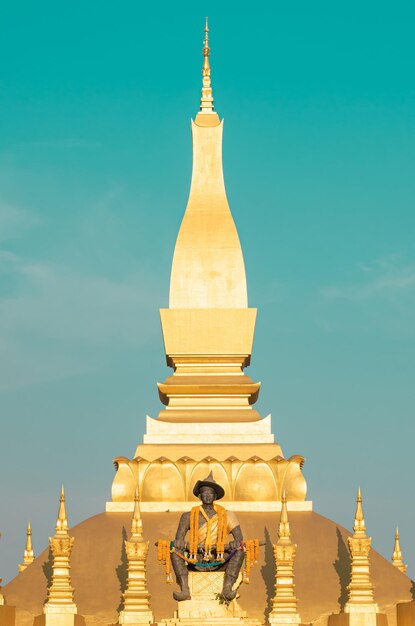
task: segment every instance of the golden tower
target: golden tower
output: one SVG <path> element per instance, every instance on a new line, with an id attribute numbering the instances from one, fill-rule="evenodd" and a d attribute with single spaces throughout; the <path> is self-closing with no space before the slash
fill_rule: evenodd
<path id="1" fill-rule="evenodd" d="M 52 565 L 52 578 L 50 587 L 48 589 L 48 597 L 43 609 L 43 615 L 36 617 L 34 626 L 70 626 L 83 621 L 81 617 L 77 615 L 77 607 L 74 600 L 74 590 L 71 584 L 70 571 L 70 558 L 74 542 L 74 538 L 68 535 L 68 523 L 65 504 L 65 498 L 64 487 L 62 486 L 60 497 L 60 502 L 56 526 L 56 531 L 54 537 L 49 538 L 50 548 L 53 560 Z"/>
<path id="2" fill-rule="evenodd" d="M 395 539 L 394 548 L 392 556 L 392 564 L 399 570 L 403 573 L 406 574 L 407 569 L 407 565 L 403 561 L 402 553 L 400 545 L 400 539 L 398 527 L 397 526 L 395 534 Z"/>
<path id="3" fill-rule="evenodd" d="M 311 510 L 311 502 L 305 502 L 306 483 L 302 473 L 303 457 L 297 454 L 286 460 L 271 431 L 271 415 L 262 418 L 254 407 L 261 386 L 243 371 L 250 364 L 257 309 L 248 307 L 247 285 L 242 251 L 236 227 L 227 200 L 222 167 L 222 146 L 223 124 L 213 107 L 208 24 L 206 20 L 203 49 L 202 90 L 200 109 L 191 125 L 193 145 L 193 167 L 189 198 L 176 242 L 171 270 L 169 306 L 160 311 L 166 359 L 174 373 L 157 387 L 163 407 L 156 420 L 147 416 L 144 444 L 139 444 L 132 460 L 122 457 L 115 458 L 116 474 L 112 489 L 112 502 L 107 503 L 107 511 L 132 511 L 135 486 L 139 484 L 142 511 L 186 510 L 195 499 L 192 490 L 194 483 L 212 471 L 216 480 L 224 486 L 226 507 L 236 510 L 276 510 L 280 508 L 282 489 L 286 492 L 291 510 Z"/>
<path id="4" fill-rule="evenodd" d="M 357 497 L 357 503 L 354 526 L 354 535 L 348 538 L 348 544 L 351 557 L 351 579 L 348 588 L 348 600 L 345 606 L 345 613 L 349 614 L 349 622 L 350 626 L 359 626 L 362 624 L 369 626 L 376 626 L 376 615 L 379 611 L 378 606 L 374 600 L 374 590 L 371 578 L 369 554 L 371 546 L 371 537 L 367 536 L 364 516 L 362 506 L 362 497 L 360 488 L 359 486 Z"/>
<path id="5" fill-rule="evenodd" d="M 120 613 L 119 618 L 119 624 L 152 624 L 154 621 L 149 602 L 150 596 L 147 588 L 146 575 L 146 562 L 148 554 L 149 542 L 144 540 L 140 510 L 138 488 L 135 493 L 134 502 L 134 509 L 131 526 L 131 534 L 130 539 L 125 541 L 125 546 L 128 562 L 128 569 L 127 588 L 123 594 L 124 608 Z"/>
<path id="6" fill-rule="evenodd" d="M 292 543 L 287 508 L 287 499 L 283 491 L 281 513 L 278 534 L 278 541 L 273 547 L 276 570 L 275 595 L 272 601 L 272 609 L 269 618 L 269 624 L 273 625 L 282 624 L 286 626 L 301 624 L 301 620 L 297 610 L 297 599 L 295 594 L 294 573 L 294 563 L 297 549 L 297 545 Z"/>
<path id="7" fill-rule="evenodd" d="M 32 532 L 30 522 L 28 522 L 27 531 L 26 546 L 23 557 L 23 563 L 18 565 L 18 569 L 19 573 L 23 571 L 34 561 L 35 557 L 33 549 L 32 540 Z"/>

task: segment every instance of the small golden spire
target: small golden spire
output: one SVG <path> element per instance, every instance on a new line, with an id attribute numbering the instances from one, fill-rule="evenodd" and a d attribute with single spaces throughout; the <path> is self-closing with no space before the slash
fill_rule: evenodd
<path id="1" fill-rule="evenodd" d="M 287 508 L 287 500 L 285 490 L 283 490 L 281 501 L 282 505 L 278 532 L 279 542 L 277 543 L 285 543 L 290 540 L 290 535 L 291 537 Z"/>
<path id="2" fill-rule="evenodd" d="M 65 498 L 64 487 L 62 486 L 60 497 L 60 502 L 55 535 L 49 538 L 50 549 L 53 557 L 52 566 L 52 575 L 48 592 L 48 599 L 43 608 L 43 612 L 46 616 L 46 626 L 51 625 L 52 620 L 49 622 L 48 614 L 52 614 L 60 617 L 64 614 L 77 614 L 77 609 L 74 599 L 74 590 L 71 584 L 70 572 L 71 568 L 70 563 L 70 559 L 74 542 L 74 538 L 68 534 L 68 525 L 65 504 Z M 70 623 L 62 618 L 61 623 Z"/>
<path id="3" fill-rule="evenodd" d="M 131 540 L 143 541 L 143 528 L 140 509 L 139 502 L 139 491 L 138 486 L 135 491 L 134 500 L 134 510 L 132 519 L 131 530 Z"/>
<path id="4" fill-rule="evenodd" d="M 62 485 L 60 497 L 60 504 L 59 508 L 57 521 L 56 526 L 56 530 L 57 534 L 67 534 L 68 528 L 68 524 L 65 503 L 65 499 L 64 486 Z"/>
<path id="5" fill-rule="evenodd" d="M 362 535 L 362 536 L 366 534 L 366 528 L 365 523 L 362 506 L 362 498 L 360 485 L 358 489 L 357 500 L 357 504 L 355 516 L 355 520 L 353 529 L 356 535 Z"/>
<path id="6" fill-rule="evenodd" d="M 34 561 L 35 557 L 33 549 L 32 540 L 32 533 L 30 521 L 28 522 L 27 531 L 26 546 L 23 557 L 23 563 L 18 565 L 18 569 L 19 573 L 23 571 Z"/>
<path id="7" fill-rule="evenodd" d="M 200 104 L 200 111 L 203 113 L 213 113 L 214 111 L 211 83 L 211 71 L 209 59 L 210 54 L 209 41 L 209 36 L 208 17 L 206 17 L 203 53 L 204 60 L 202 70 L 202 94 Z"/>
<path id="8" fill-rule="evenodd" d="M 400 545 L 400 539 L 398 527 L 397 526 L 395 536 L 395 541 L 394 548 L 392 556 L 392 564 L 403 573 L 405 574 L 407 569 L 407 565 L 403 563 L 402 553 Z"/>

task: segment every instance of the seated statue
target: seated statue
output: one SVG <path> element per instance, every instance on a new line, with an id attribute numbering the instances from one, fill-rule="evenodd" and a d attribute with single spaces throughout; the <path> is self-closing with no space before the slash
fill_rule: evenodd
<path id="1" fill-rule="evenodd" d="M 235 514 L 214 503 L 224 496 L 224 490 L 214 479 L 211 472 L 205 480 L 198 480 L 192 492 L 201 500 L 202 504 L 183 514 L 179 523 L 174 542 L 174 550 L 171 555 L 171 562 L 181 591 L 172 593 L 176 601 L 191 600 L 188 582 L 188 569 L 195 571 L 225 571 L 222 597 L 227 603 L 236 597 L 236 591 L 232 589 L 237 578 L 244 560 L 243 538 L 240 526 Z M 229 533 L 233 536 L 233 540 L 226 544 Z M 185 541 L 186 535 L 190 530 L 189 543 Z"/>

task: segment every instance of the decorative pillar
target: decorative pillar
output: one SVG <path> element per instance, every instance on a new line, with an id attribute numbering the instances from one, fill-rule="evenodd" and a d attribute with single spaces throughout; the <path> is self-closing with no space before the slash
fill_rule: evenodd
<path id="1" fill-rule="evenodd" d="M 376 626 L 379 609 L 374 600 L 374 588 L 371 580 L 369 554 L 371 545 L 371 537 L 367 536 L 365 523 L 362 506 L 362 497 L 360 488 L 359 486 L 357 497 L 357 503 L 354 526 L 354 535 L 348 538 L 348 544 L 351 557 L 351 579 L 348 588 L 349 597 L 344 609 L 345 613 L 349 615 L 349 626 Z"/>
<path id="2" fill-rule="evenodd" d="M 34 561 L 35 557 L 33 549 L 32 540 L 32 533 L 30 521 L 28 523 L 27 529 L 26 548 L 24 552 L 23 559 L 23 563 L 18 565 L 18 572 L 21 573 Z"/>
<path id="3" fill-rule="evenodd" d="M 35 617 L 34 626 L 73 626 L 84 622 L 83 618 L 77 615 L 77 608 L 74 598 L 74 590 L 71 585 L 70 572 L 70 558 L 74 542 L 74 538 L 68 535 L 68 522 L 66 513 L 64 488 L 62 486 L 58 516 L 56 524 L 56 531 L 54 537 L 49 538 L 50 548 L 53 557 L 52 570 L 52 581 L 48 591 L 48 597 L 43 609 L 43 615 Z"/>
<path id="4" fill-rule="evenodd" d="M 123 595 L 124 604 L 124 608 L 119 615 L 119 624 L 139 625 L 148 624 L 152 624 L 154 620 L 150 607 L 150 595 L 147 588 L 146 573 L 146 563 L 149 547 L 149 542 L 144 540 L 143 535 L 143 529 L 140 511 L 138 489 L 135 491 L 134 504 L 134 510 L 132 519 L 130 540 L 125 540 L 125 545 L 128 563 L 128 570 L 127 587 Z"/>
<path id="5" fill-rule="evenodd" d="M 277 543 L 273 546 L 276 569 L 275 595 L 272 602 L 272 608 L 269 618 L 269 624 L 274 625 L 278 625 L 282 624 L 286 626 L 301 624 L 300 616 L 297 611 L 297 599 L 295 594 L 294 573 L 294 562 L 297 548 L 296 544 L 292 543 L 289 523 L 288 519 L 286 495 L 284 490 L 282 497 L 282 504 Z"/>
<path id="6" fill-rule="evenodd" d="M 392 556 L 392 564 L 399 570 L 406 575 L 407 566 L 408 565 L 404 564 L 401 550 L 400 545 L 400 540 L 398 527 L 397 526 L 395 536 L 395 541 L 394 548 Z"/>

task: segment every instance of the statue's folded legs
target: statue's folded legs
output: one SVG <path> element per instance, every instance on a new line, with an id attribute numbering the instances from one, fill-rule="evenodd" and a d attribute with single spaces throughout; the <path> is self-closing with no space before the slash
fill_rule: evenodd
<path id="1" fill-rule="evenodd" d="M 236 591 L 231 590 L 238 576 L 244 561 L 244 552 L 238 549 L 227 562 L 220 566 L 214 568 L 214 571 L 225 571 L 224 583 L 222 593 L 223 598 L 228 601 L 234 599 L 236 595 Z M 188 573 L 189 569 L 185 561 L 176 554 L 172 552 L 171 560 L 178 584 L 180 585 L 181 592 L 174 592 L 174 598 L 178 601 L 190 599 L 190 594 L 188 582 Z M 198 566 L 190 566 L 190 569 L 198 571 Z M 229 553 L 225 552 L 225 560 L 229 557 Z"/>

